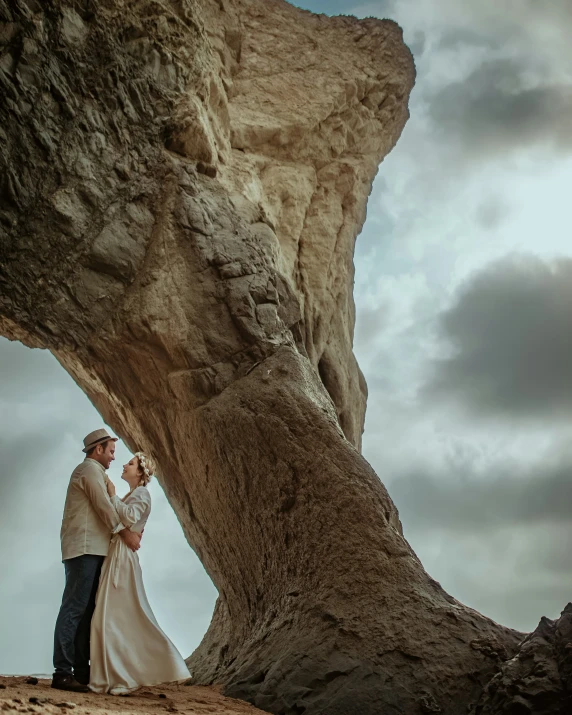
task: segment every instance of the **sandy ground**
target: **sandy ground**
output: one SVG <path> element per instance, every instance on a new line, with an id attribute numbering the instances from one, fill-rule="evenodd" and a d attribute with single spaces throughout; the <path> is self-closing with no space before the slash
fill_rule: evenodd
<path id="1" fill-rule="evenodd" d="M 26 682 L 27 677 L 8 677 L 0 676 L 0 715 L 4 713 L 38 713 L 56 715 L 97 715 L 120 713 L 124 715 L 163 715 L 163 713 L 191 713 L 195 715 L 217 714 L 226 715 L 265 715 L 263 712 L 243 701 L 224 697 L 216 687 L 187 686 L 174 684 L 141 689 L 128 696 L 118 696 L 72 693 L 50 688 L 50 680 L 41 679 L 34 685 Z"/>

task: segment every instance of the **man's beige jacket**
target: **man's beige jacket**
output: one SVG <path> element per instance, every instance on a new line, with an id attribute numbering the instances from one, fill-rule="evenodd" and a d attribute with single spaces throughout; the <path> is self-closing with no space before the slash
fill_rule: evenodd
<path id="1" fill-rule="evenodd" d="M 67 493 L 62 522 L 61 533 L 62 561 L 86 554 L 107 556 L 112 535 L 125 528 L 119 518 L 118 514 L 107 493 L 105 470 L 100 463 L 87 457 L 72 473 Z"/>

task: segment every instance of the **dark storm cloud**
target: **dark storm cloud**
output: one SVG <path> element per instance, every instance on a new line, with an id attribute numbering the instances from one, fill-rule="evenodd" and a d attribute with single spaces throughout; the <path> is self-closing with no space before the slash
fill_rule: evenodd
<path id="1" fill-rule="evenodd" d="M 28 349 L 20 344 L 1 338 L 0 344 L 0 457 L 2 468 L 0 475 L 0 534 L 20 519 L 19 506 L 22 497 L 37 480 L 41 482 L 47 466 L 53 464 L 62 445 L 70 420 L 75 416 L 70 408 L 70 401 L 78 397 L 70 379 L 51 355 L 45 351 Z M 69 393 L 70 386 L 72 391 L 71 400 Z"/>
<path id="2" fill-rule="evenodd" d="M 48 351 L 26 348 L 22 344 L 0 337 L 0 401 L 12 400 L 20 402 L 24 399 L 37 397 L 37 393 L 50 388 L 54 383 L 61 384 L 62 368 Z"/>
<path id="3" fill-rule="evenodd" d="M 51 463 L 60 447 L 56 425 L 51 425 L 52 432 L 48 429 L 23 434 L 7 440 L 0 440 L 0 455 L 2 466 L 2 474 L 0 478 L 0 520 L 3 524 L 0 534 L 9 527 L 16 526 L 21 520 L 20 508 L 22 494 L 30 489 L 31 475 L 41 476 L 43 459 Z"/>
<path id="4" fill-rule="evenodd" d="M 572 415 L 572 259 L 564 258 L 548 263 L 536 257 L 516 255 L 493 263 L 470 279 L 461 291 L 456 303 L 439 318 L 440 332 L 454 351 L 453 356 L 435 361 L 429 382 L 419 391 L 425 402 L 451 397 L 472 413 L 487 416 L 530 418 Z"/>
<path id="5" fill-rule="evenodd" d="M 489 230 L 494 230 L 507 218 L 510 212 L 508 206 L 499 197 L 491 196 L 477 206 L 475 214 L 475 219 L 477 223 L 482 229 Z"/>
<path id="6" fill-rule="evenodd" d="M 536 525 L 569 525 L 572 508 L 572 491 L 570 487 L 570 475 L 572 471 L 572 455 L 550 464 L 541 463 L 523 466 L 510 461 L 491 467 L 484 476 L 469 462 L 458 461 L 447 466 L 445 471 L 423 468 L 406 471 L 392 481 L 389 491 L 399 510 L 406 531 L 427 531 L 435 529 L 468 534 L 488 533 L 506 527 L 512 527 L 516 530 L 530 528 Z M 554 569 L 561 567 L 560 554 L 554 557 Z"/>
<path id="7" fill-rule="evenodd" d="M 512 149 L 540 144 L 568 150 L 572 149 L 572 124 L 569 120 L 572 109 L 572 86 L 531 78 L 531 68 L 515 59 L 499 59 L 481 64 L 466 78 L 448 85 L 437 91 L 429 99 L 429 115 L 435 126 L 444 137 L 455 138 L 466 153 L 475 157 L 503 154 Z"/>
<path id="8" fill-rule="evenodd" d="M 388 305 L 383 305 L 373 308 L 365 308 L 360 311 L 357 317 L 354 338 L 354 343 L 364 349 L 371 343 L 375 341 L 388 323 L 390 311 Z"/>
<path id="9" fill-rule="evenodd" d="M 436 50 L 450 50 L 457 51 L 467 46 L 482 47 L 493 49 L 498 49 L 501 45 L 501 38 L 490 33 L 486 34 L 470 28 L 452 28 L 444 30 L 436 42 Z"/>
<path id="10" fill-rule="evenodd" d="M 427 43 L 427 36 L 425 32 L 421 31 L 416 31 L 413 36 L 408 42 L 409 48 L 415 59 L 416 58 L 420 57 L 425 51 Z"/>
<path id="11" fill-rule="evenodd" d="M 552 0 L 548 3 L 540 3 L 536 0 L 521 0 L 521 4 L 516 13 L 499 4 L 496 0 L 485 0 L 482 6 L 494 7 L 498 13 L 499 9 L 508 18 L 512 18 L 512 24 L 523 28 L 524 30 L 529 29 L 531 24 L 540 26 L 545 25 L 551 26 L 565 32 L 568 28 L 565 26 L 572 26 L 572 5 L 569 0 Z"/>
<path id="12" fill-rule="evenodd" d="M 309 10 L 314 13 L 319 14 L 336 15 L 353 14 L 352 9 L 355 4 L 349 0 L 299 0 L 295 2 L 287 0 L 292 4 L 303 9 Z M 381 9 L 385 3 L 380 1 L 379 5 Z"/>

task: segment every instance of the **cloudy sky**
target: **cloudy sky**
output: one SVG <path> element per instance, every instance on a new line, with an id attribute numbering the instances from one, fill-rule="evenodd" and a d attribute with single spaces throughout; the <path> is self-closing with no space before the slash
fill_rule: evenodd
<path id="1" fill-rule="evenodd" d="M 419 78 L 411 99 L 411 118 L 398 145 L 383 164 L 372 193 L 366 225 L 357 245 L 355 298 L 357 306 L 356 353 L 371 390 L 363 449 L 398 506 L 407 536 L 429 572 L 455 597 L 502 623 L 524 630 L 533 629 L 542 615 L 554 618 L 572 597 L 572 249 L 570 240 L 569 195 L 572 182 L 572 51 L 569 46 L 572 12 L 570 0 L 504 0 L 394 0 L 357 3 L 351 0 L 301 0 L 296 4 L 316 12 L 393 18 L 401 24 L 416 61 Z M 53 626 L 64 581 L 59 555 L 59 526 L 68 478 L 79 457 L 77 441 L 101 422 L 93 407 L 51 355 L 0 339 L 0 668 L 0 673 L 50 672 Z M 151 484 L 154 509 L 140 554 L 150 601 L 161 623 L 185 656 L 197 645 L 210 620 L 216 591 L 184 538 L 158 483 Z M 110 474 L 116 481 L 128 454 L 120 443 Z"/>

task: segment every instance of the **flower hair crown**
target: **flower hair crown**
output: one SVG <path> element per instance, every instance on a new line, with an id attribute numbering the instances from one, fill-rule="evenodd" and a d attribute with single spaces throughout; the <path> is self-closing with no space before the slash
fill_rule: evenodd
<path id="1" fill-rule="evenodd" d="M 140 465 L 146 477 L 145 481 L 146 483 L 150 481 L 152 475 L 147 465 L 147 459 L 145 454 L 141 452 L 136 452 L 135 455 L 139 460 Z"/>

